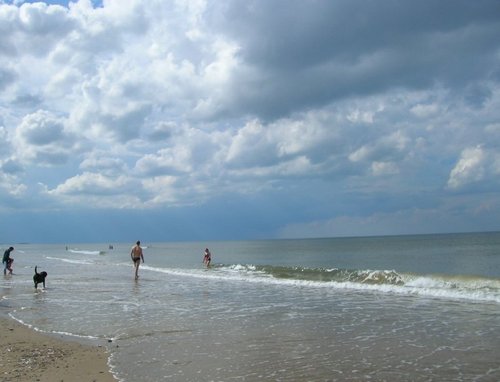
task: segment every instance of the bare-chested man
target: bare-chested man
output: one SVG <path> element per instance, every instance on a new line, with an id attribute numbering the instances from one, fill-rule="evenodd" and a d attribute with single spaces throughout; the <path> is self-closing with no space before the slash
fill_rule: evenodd
<path id="1" fill-rule="evenodd" d="M 136 244 L 132 249 L 130 254 L 132 259 L 134 263 L 135 271 L 135 279 L 137 280 L 139 276 L 138 275 L 139 266 L 142 259 L 143 264 L 144 262 L 144 258 L 142 249 L 140 245 L 140 241 L 137 241 Z"/>

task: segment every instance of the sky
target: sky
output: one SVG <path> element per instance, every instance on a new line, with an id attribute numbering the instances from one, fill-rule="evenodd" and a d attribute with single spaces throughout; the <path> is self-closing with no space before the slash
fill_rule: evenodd
<path id="1" fill-rule="evenodd" d="M 37 243 L 132 242 L 237 240 L 500 231 L 500 2 L 496 0 L 385 0 L 381 1 L 359 0 L 128 0 L 27 2 L 0 0 L 0 243 L 32 242 Z"/>

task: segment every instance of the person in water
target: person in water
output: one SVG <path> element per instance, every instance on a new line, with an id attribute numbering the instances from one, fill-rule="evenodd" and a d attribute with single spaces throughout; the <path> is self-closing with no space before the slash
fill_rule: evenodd
<path id="1" fill-rule="evenodd" d="M 206 264 L 207 269 L 209 267 L 210 267 L 211 258 L 211 254 L 208 248 L 206 248 L 204 254 L 204 256 L 203 263 Z"/>
<path id="2" fill-rule="evenodd" d="M 12 264 L 14 261 L 14 259 L 10 257 L 11 252 L 14 251 L 14 247 L 11 246 L 5 251 L 3 257 L 2 262 L 4 265 L 4 275 L 6 275 L 7 271 L 8 269 L 11 276 L 13 272 L 12 268 Z"/>
<path id="3" fill-rule="evenodd" d="M 137 241 L 135 246 L 133 247 L 132 247 L 130 255 L 134 264 L 135 270 L 135 279 L 137 280 L 139 276 L 138 275 L 139 266 L 142 259 L 143 264 L 144 262 L 144 258 L 142 249 L 140 245 L 140 241 Z"/>

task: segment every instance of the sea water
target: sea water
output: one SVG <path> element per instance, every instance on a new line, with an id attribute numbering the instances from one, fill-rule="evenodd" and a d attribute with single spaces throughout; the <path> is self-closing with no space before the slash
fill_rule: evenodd
<path id="1" fill-rule="evenodd" d="M 123 381 L 499 381 L 500 376 L 500 233 L 461 234 L 293 240 L 171 243 L 144 243 L 145 263 L 140 266 L 139 279 L 135 281 L 130 252 L 133 243 L 35 245 L 15 244 L 14 276 L 2 276 L 0 287 L 2 310 L 14 319 L 39 331 L 66 334 L 83 340 L 104 343 L 109 349 L 112 372 Z M 35 290 L 32 279 L 35 265 L 48 272 L 45 289 Z M 205 246 L 212 251 L 212 266 L 207 270 L 202 263 Z"/>

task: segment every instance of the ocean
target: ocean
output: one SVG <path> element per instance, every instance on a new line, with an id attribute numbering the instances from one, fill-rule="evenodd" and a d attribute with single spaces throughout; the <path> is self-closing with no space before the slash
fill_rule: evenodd
<path id="1" fill-rule="evenodd" d="M 209 242 L 149 243 L 138 237 L 126 243 L 80 244 L 3 244 L 2 250 L 14 245 L 14 275 L 0 277 L 1 312 L 37 331 L 68 335 L 83 341 L 105 344 L 111 353 L 109 365 L 117 378 L 125 382 L 156 381 L 500 381 L 500 232 L 379 237 Z M 129 251 L 137 239 L 143 240 L 145 260 L 139 271 L 139 279 L 135 280 Z M 46 288 L 35 290 L 32 279 L 36 264 L 39 271 L 47 271 Z M 212 251 L 212 268 L 206 269 L 202 263 L 205 246 Z"/>

